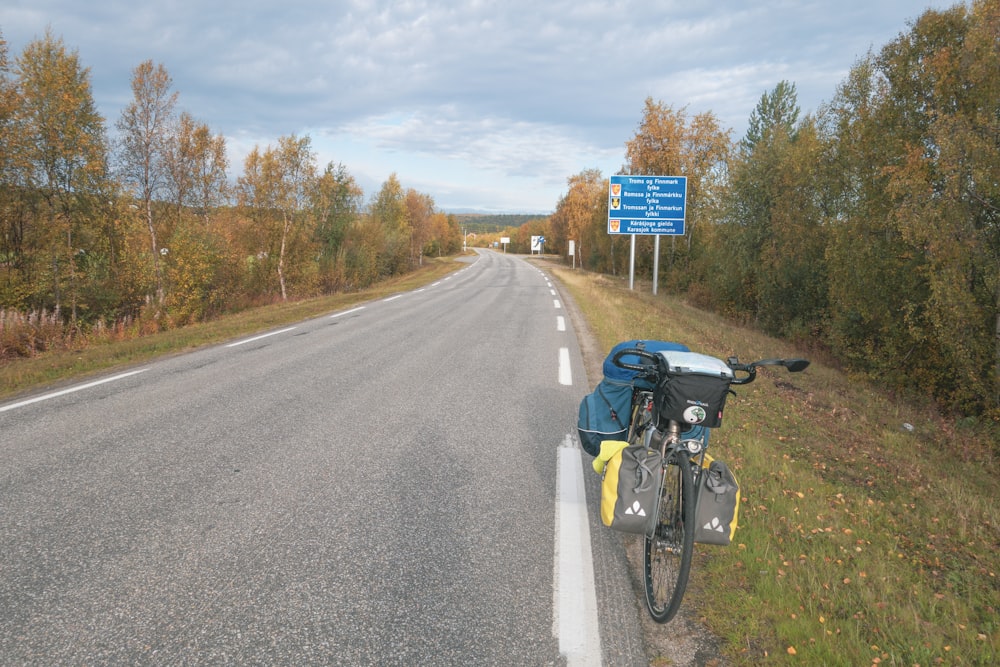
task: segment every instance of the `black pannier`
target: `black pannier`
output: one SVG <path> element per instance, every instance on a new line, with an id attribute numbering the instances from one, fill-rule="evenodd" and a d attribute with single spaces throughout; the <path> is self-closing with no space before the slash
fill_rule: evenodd
<path id="1" fill-rule="evenodd" d="M 731 370 L 722 360 L 702 354 L 686 352 L 660 352 L 665 368 L 664 378 L 654 390 L 654 399 L 660 419 L 671 419 L 683 423 L 711 428 L 720 427 L 725 404 L 733 374 Z"/>

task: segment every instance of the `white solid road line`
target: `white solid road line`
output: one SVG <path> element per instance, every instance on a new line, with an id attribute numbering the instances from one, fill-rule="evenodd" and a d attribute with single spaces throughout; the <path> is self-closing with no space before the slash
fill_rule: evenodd
<path id="1" fill-rule="evenodd" d="M 557 448 L 557 460 L 554 583 L 553 601 L 554 605 L 553 632 L 558 641 L 560 655 L 565 657 L 567 667 L 597 667 L 601 665 L 601 647 L 591 545 L 580 450 L 575 444 L 571 435 L 567 434 L 561 446 Z"/>
<path id="2" fill-rule="evenodd" d="M 99 380 L 47 394 L 36 397 L 1 407 L 0 412 L 11 410 L 31 404 L 54 398 L 71 393 L 89 388 L 106 383 L 122 379 L 143 372 L 148 369 L 142 369 L 123 373 Z"/>

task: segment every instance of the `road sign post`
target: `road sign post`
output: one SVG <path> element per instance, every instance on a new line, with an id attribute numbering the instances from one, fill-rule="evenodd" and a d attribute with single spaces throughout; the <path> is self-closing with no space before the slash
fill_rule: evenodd
<path id="1" fill-rule="evenodd" d="M 544 253 L 544 246 L 545 240 L 544 236 L 537 235 L 539 236 L 531 236 L 531 255 L 537 250 L 540 256 Z"/>
<path id="2" fill-rule="evenodd" d="M 685 235 L 687 178 L 682 176 L 619 175 L 610 177 L 608 207 L 608 234 L 631 234 L 630 255 L 630 290 L 634 286 L 635 235 L 653 235 L 655 248 L 653 291 L 655 295 L 658 279 L 659 235 Z"/>

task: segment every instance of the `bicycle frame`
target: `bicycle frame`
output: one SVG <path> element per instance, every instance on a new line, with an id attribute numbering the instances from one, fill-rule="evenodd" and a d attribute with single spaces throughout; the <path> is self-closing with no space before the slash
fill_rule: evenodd
<path id="1" fill-rule="evenodd" d="M 661 491 L 657 496 L 657 504 L 653 510 L 659 515 L 659 503 L 662 497 L 663 479 L 669 456 L 677 452 L 687 455 L 691 463 L 695 489 L 697 490 L 707 445 L 702 438 L 683 439 L 681 422 L 668 419 L 666 431 L 657 430 L 653 410 L 653 391 L 638 390 L 633 398 L 633 415 L 627 440 L 633 444 L 642 436 L 646 448 L 659 450 L 662 462 L 659 484 Z M 694 498 L 696 512 L 699 494 L 695 493 Z M 655 523 L 650 529 L 655 530 Z"/>

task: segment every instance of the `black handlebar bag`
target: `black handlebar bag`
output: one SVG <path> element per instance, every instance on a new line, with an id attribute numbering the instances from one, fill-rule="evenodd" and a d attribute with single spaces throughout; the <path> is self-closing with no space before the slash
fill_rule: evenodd
<path id="1" fill-rule="evenodd" d="M 678 375 L 667 377 L 657 388 L 654 399 L 657 404 L 659 416 L 664 419 L 671 419 L 679 422 L 711 428 L 721 426 L 723 412 L 729 391 L 729 380 L 701 375 Z"/>
<path id="2" fill-rule="evenodd" d="M 663 378 L 654 391 L 654 400 L 660 419 L 671 419 L 685 424 L 698 425 L 708 428 L 721 426 L 723 412 L 733 378 L 732 370 L 721 360 L 697 353 L 661 352 L 663 372 Z"/>

